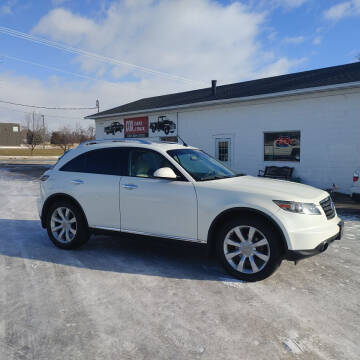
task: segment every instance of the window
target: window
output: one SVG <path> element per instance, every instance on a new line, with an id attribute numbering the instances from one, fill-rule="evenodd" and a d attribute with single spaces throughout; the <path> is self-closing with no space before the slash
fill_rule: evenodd
<path id="1" fill-rule="evenodd" d="M 228 160 L 228 142 L 226 141 L 219 141 L 218 144 L 218 159 L 223 162 L 227 162 Z"/>
<path id="2" fill-rule="evenodd" d="M 87 153 L 80 155 L 71 160 L 61 167 L 60 171 L 75 172 L 85 172 L 86 159 Z"/>
<path id="3" fill-rule="evenodd" d="M 264 161 L 300 161 L 300 131 L 288 131 L 286 132 L 270 132 L 264 133 Z"/>
<path id="4" fill-rule="evenodd" d="M 127 175 L 128 171 L 128 150 L 125 148 L 107 148 L 103 149 L 93 150 L 80 155 L 77 157 L 71 160 L 61 168 L 61 171 L 78 172 L 99 174 L 112 175 Z"/>
<path id="5" fill-rule="evenodd" d="M 216 159 L 220 161 L 225 165 L 229 167 L 231 167 L 231 138 L 227 137 L 216 137 L 215 140 L 215 155 Z"/>
<path id="6" fill-rule="evenodd" d="M 165 167 L 169 167 L 174 170 L 174 171 L 178 176 L 180 175 L 178 171 L 172 165 L 167 159 L 157 152 L 153 151 L 139 149 L 137 150 L 133 150 L 131 153 L 130 176 L 139 177 L 152 178 L 155 171 L 161 168 Z"/>
<path id="7" fill-rule="evenodd" d="M 189 149 L 181 149 L 177 150 L 171 150 L 167 153 L 177 162 L 197 181 L 213 180 L 226 178 L 238 176 L 235 172 L 225 166 L 220 162 L 203 152 L 199 150 Z"/>

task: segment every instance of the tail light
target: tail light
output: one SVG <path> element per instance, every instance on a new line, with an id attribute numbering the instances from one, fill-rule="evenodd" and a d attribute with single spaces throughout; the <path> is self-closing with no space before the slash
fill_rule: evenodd
<path id="1" fill-rule="evenodd" d="M 353 182 L 357 182 L 359 179 L 359 173 L 357 172 L 356 171 L 353 175 Z"/>

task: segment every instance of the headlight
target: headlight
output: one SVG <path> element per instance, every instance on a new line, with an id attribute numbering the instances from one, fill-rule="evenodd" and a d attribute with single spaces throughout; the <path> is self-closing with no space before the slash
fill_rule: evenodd
<path id="1" fill-rule="evenodd" d="M 294 213 L 302 214 L 317 215 L 321 215 L 320 211 L 315 204 L 311 203 L 304 203 L 288 201 L 274 200 L 273 200 L 275 204 L 279 206 L 281 209 Z"/>

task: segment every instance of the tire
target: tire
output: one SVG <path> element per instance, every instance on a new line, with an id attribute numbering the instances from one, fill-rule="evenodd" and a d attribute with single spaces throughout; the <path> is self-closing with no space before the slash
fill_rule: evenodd
<path id="1" fill-rule="evenodd" d="M 242 218 L 234 218 L 226 222 L 218 232 L 216 247 L 217 257 L 227 272 L 238 279 L 251 282 L 263 280 L 273 274 L 280 265 L 283 258 L 283 250 L 282 241 L 278 233 L 271 224 L 259 217 L 246 217 Z M 260 243 L 257 247 L 253 245 Z M 249 237 L 253 240 L 249 242 Z M 239 253 L 236 255 L 232 254 Z"/>
<path id="2" fill-rule="evenodd" d="M 64 249 L 72 249 L 80 247 L 88 241 L 89 237 L 89 230 L 84 216 L 78 207 L 67 201 L 58 201 L 51 206 L 47 218 L 46 224 L 48 235 L 52 242 L 58 247 Z M 70 220 L 64 224 L 63 219 Z"/>
<path id="3" fill-rule="evenodd" d="M 169 133 L 170 129 L 167 127 L 164 128 L 164 132 L 167 136 Z"/>

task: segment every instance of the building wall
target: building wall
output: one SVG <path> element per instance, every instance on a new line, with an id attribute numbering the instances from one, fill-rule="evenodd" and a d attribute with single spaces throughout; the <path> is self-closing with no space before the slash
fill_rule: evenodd
<path id="1" fill-rule="evenodd" d="M 348 193 L 352 184 L 352 175 L 355 169 L 360 166 L 360 88 L 316 93 L 250 101 L 238 103 L 226 104 L 160 113 L 141 113 L 133 116 L 151 116 L 166 115 L 171 118 L 177 118 L 177 133 L 189 144 L 203 149 L 215 157 L 215 138 L 221 135 L 232 138 L 231 167 L 240 172 L 256 176 L 259 170 L 264 170 L 267 165 L 290 166 L 295 168 L 294 176 L 301 178 L 301 182 L 325 189 L 331 188 L 334 183 L 341 192 Z M 270 161 L 264 161 L 264 132 L 290 131 L 299 130 L 301 134 L 300 155 L 300 162 Z M 121 121 L 124 117 L 115 117 L 107 120 L 96 120 L 96 138 L 109 138 L 113 136 L 104 136 L 104 127 L 112 122 L 117 120 Z"/>
<path id="2" fill-rule="evenodd" d="M 21 140 L 20 125 L 16 123 L 0 123 L 0 146 L 20 146 L 21 142 Z"/>
<path id="3" fill-rule="evenodd" d="M 360 164 L 360 90 L 345 91 L 341 91 L 267 100 L 248 102 L 235 105 L 223 105 L 178 113 L 178 133 L 187 143 L 200 147 L 209 153 L 215 156 L 215 136 L 220 135 L 232 136 L 232 167 L 238 171 L 253 175 L 257 175 L 259 169 L 264 169 L 266 165 L 291 166 L 295 168 L 294 176 L 301 178 L 302 182 L 322 188 L 329 188 L 334 184 L 339 187 L 339 191 L 348 193 L 351 185 L 353 172 Z M 301 130 L 301 157 L 300 162 L 264 161 L 264 131 L 286 131 Z"/>

